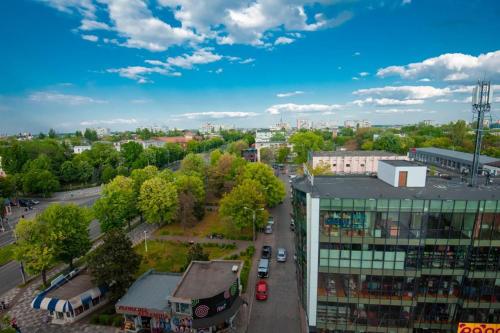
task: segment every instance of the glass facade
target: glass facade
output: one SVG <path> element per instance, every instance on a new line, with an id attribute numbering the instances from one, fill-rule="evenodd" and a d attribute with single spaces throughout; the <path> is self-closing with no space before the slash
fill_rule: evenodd
<path id="1" fill-rule="evenodd" d="M 377 199 L 320 198 L 319 219 L 319 266 L 317 296 L 317 331 L 325 332 L 455 332 L 458 321 L 500 323 L 500 201 Z"/>

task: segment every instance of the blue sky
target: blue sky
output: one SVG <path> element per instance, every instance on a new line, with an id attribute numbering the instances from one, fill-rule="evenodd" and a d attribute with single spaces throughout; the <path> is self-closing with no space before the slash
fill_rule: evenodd
<path id="1" fill-rule="evenodd" d="M 366 119 L 375 124 L 402 124 L 428 119 L 443 122 L 459 119 L 470 120 L 470 90 L 475 81 L 484 77 L 491 79 L 496 91 L 493 116 L 498 120 L 500 96 L 500 2 L 467 0 L 397 0 L 391 1 L 343 0 L 148 0 L 2 0 L 0 4 L 0 37 L 3 43 L 0 58 L 0 133 L 37 132 L 53 128 L 62 133 L 90 127 L 107 127 L 118 130 L 154 125 L 181 128 L 196 128 L 205 122 L 246 127 L 266 127 L 282 118 L 294 125 L 298 117 L 318 121 L 333 121 L 340 125 L 347 119 Z"/>

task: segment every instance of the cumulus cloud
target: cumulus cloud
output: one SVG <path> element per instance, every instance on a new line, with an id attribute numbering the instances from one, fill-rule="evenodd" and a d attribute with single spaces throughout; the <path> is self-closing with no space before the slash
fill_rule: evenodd
<path id="1" fill-rule="evenodd" d="M 343 106 L 336 104 L 298 104 L 289 103 L 285 104 L 279 104 L 270 106 L 266 111 L 269 113 L 274 115 L 284 113 L 282 112 L 299 113 L 307 113 L 322 112 L 326 112 L 340 109 Z"/>
<path id="2" fill-rule="evenodd" d="M 89 120 L 80 122 L 81 127 L 82 126 L 88 126 L 105 125 L 109 125 L 128 124 L 135 124 L 139 122 L 137 120 L 133 118 L 127 119 L 119 118 L 115 118 L 117 119 L 103 120 Z"/>
<path id="3" fill-rule="evenodd" d="M 90 97 L 84 96 L 67 94 L 63 94 L 58 92 L 50 92 L 38 91 L 40 92 L 35 92 L 29 95 L 28 99 L 33 102 L 55 103 L 68 105 L 73 106 L 88 104 L 98 104 L 107 103 L 107 101 L 96 99 Z"/>
<path id="4" fill-rule="evenodd" d="M 240 64 L 247 64 L 252 63 L 256 60 L 253 58 L 249 58 L 239 61 Z"/>
<path id="5" fill-rule="evenodd" d="M 82 39 L 93 42 L 97 42 L 99 38 L 97 36 L 93 35 L 81 35 Z"/>
<path id="6" fill-rule="evenodd" d="M 171 76 L 179 76 L 183 75 L 179 72 L 174 72 L 169 69 L 161 67 L 155 67 L 133 66 L 128 67 L 112 69 L 108 69 L 107 72 L 112 73 L 116 73 L 120 76 L 126 78 L 132 79 L 137 81 L 137 82 L 142 84 L 152 82 L 146 76 L 154 73 L 162 75 Z"/>
<path id="7" fill-rule="evenodd" d="M 252 112 L 219 112 L 211 111 L 209 112 L 205 112 L 187 113 L 181 114 L 181 116 L 190 119 L 211 119 L 232 118 L 245 118 L 257 116 L 259 114 Z"/>
<path id="8" fill-rule="evenodd" d="M 276 96 L 279 98 L 284 98 L 299 95 L 306 93 L 304 91 L 300 91 L 299 90 L 295 91 L 282 93 L 278 93 Z"/>
<path id="9" fill-rule="evenodd" d="M 359 76 L 364 77 L 365 77 L 369 75 L 369 72 L 361 72 L 360 71 Z"/>
<path id="10" fill-rule="evenodd" d="M 294 42 L 296 40 L 291 38 L 281 36 L 283 37 L 279 37 L 275 40 L 274 45 L 290 44 Z"/>
<path id="11" fill-rule="evenodd" d="M 79 29 L 83 31 L 100 30 L 111 30 L 111 27 L 105 23 L 94 20 L 88 19 L 83 19 L 79 28 Z"/>
<path id="12" fill-rule="evenodd" d="M 399 108 L 390 108 L 388 109 L 378 109 L 374 111 L 375 113 L 382 114 L 386 114 L 405 113 L 421 112 L 425 111 L 423 109 L 413 108 L 397 109 Z"/>
<path id="13" fill-rule="evenodd" d="M 192 69 L 194 65 L 206 64 L 218 61 L 224 58 L 220 55 L 211 52 L 211 49 L 205 48 L 207 49 L 201 49 L 197 50 L 193 53 L 191 55 L 187 54 L 183 54 L 182 56 L 172 57 L 167 58 L 167 63 L 168 65 L 182 68 L 187 69 Z"/>
<path id="14" fill-rule="evenodd" d="M 429 58 L 421 62 L 413 63 L 401 66 L 391 66 L 377 70 L 377 76 L 381 77 L 396 76 L 406 79 L 411 79 L 430 78 L 435 80 L 452 81 L 469 81 L 478 79 L 486 75 L 490 79 L 500 79 L 500 50 L 475 56 L 459 53 L 451 53 L 443 54 L 437 57 Z"/>
<path id="15" fill-rule="evenodd" d="M 413 99 L 408 99 L 404 100 L 385 98 L 374 98 L 370 97 L 363 100 L 355 100 L 350 103 L 352 104 L 361 107 L 366 106 L 364 105 L 386 106 L 396 106 L 417 105 L 422 104 L 425 102 L 423 100 Z"/>
<path id="16" fill-rule="evenodd" d="M 354 95 L 361 95 L 381 96 L 394 98 L 417 99 L 427 99 L 431 98 L 444 96 L 454 92 L 450 87 L 442 88 L 436 88 L 432 86 L 384 86 L 386 87 L 381 87 L 364 89 L 360 89 L 353 92 Z"/>

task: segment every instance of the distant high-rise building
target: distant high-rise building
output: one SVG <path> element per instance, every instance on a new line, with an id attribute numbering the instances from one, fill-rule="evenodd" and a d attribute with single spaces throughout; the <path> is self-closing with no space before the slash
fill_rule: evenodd
<path id="1" fill-rule="evenodd" d="M 337 127 L 335 121 L 326 120 L 324 121 L 315 121 L 313 124 L 313 128 L 316 129 L 332 129 Z"/>
<path id="2" fill-rule="evenodd" d="M 297 119 L 297 129 L 311 129 L 312 127 L 312 122 L 310 120 L 306 119 Z"/>
<path id="3" fill-rule="evenodd" d="M 367 128 L 371 127 L 371 125 L 370 121 L 366 120 L 345 120 L 344 123 L 344 127 L 349 128 L 355 128 L 353 129 L 360 128 Z"/>
<path id="4" fill-rule="evenodd" d="M 110 129 L 108 128 L 95 128 L 94 130 L 96 131 L 98 138 L 101 138 L 110 134 Z"/>

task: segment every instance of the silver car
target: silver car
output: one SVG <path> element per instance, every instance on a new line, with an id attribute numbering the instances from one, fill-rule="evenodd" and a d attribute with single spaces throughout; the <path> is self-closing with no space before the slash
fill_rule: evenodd
<path id="1" fill-rule="evenodd" d="M 272 231 L 272 226 L 273 225 L 269 224 L 267 225 L 266 226 L 264 232 L 266 234 L 272 234 L 273 230 Z"/>
<path id="2" fill-rule="evenodd" d="M 287 258 L 287 254 L 286 249 L 282 248 L 278 248 L 277 251 L 277 262 L 286 262 Z"/>

